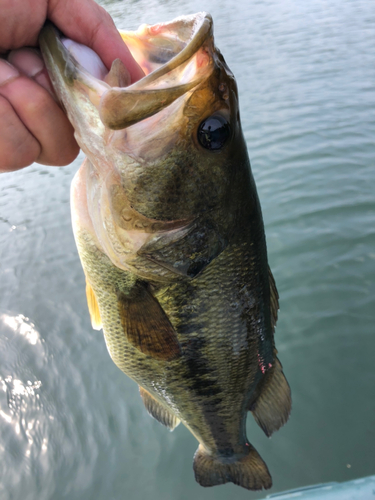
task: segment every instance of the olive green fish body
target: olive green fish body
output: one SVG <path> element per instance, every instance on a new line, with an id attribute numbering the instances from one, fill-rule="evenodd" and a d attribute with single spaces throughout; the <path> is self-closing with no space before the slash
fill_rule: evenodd
<path id="1" fill-rule="evenodd" d="M 107 76 L 105 68 L 94 77 L 65 49 L 67 44 L 49 25 L 41 35 L 41 45 L 48 69 L 57 92 L 75 128 L 78 141 L 88 157 L 72 183 L 72 214 L 74 234 L 87 282 L 87 296 L 93 327 L 103 330 L 108 351 L 116 365 L 139 385 L 142 399 L 149 413 L 172 431 L 181 421 L 201 443 L 194 458 L 195 478 L 204 487 L 230 481 L 249 489 L 269 488 L 272 483 L 267 467 L 246 437 L 246 418 L 249 410 L 268 436 L 288 420 L 291 404 L 289 388 L 276 355 L 274 329 L 277 318 L 278 296 L 268 264 L 262 216 L 239 119 L 237 89 L 233 76 L 213 43 L 212 21 L 209 15 L 201 13 L 156 26 L 144 26 L 134 33 L 122 33 L 123 37 L 147 75 L 130 87 L 125 67 L 117 60 Z"/>

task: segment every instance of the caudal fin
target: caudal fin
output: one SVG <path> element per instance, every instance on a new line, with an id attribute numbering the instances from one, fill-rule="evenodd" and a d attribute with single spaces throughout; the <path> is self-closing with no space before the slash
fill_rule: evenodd
<path id="1" fill-rule="evenodd" d="M 233 483 L 250 490 L 270 489 L 272 485 L 272 480 L 270 474 L 266 465 L 256 450 L 251 445 L 247 446 L 250 453 L 237 461 L 232 463 L 221 461 L 220 457 L 214 457 L 209 455 L 200 444 L 194 458 L 194 462 L 193 467 L 196 481 L 202 486 L 207 487 L 233 482 Z"/>

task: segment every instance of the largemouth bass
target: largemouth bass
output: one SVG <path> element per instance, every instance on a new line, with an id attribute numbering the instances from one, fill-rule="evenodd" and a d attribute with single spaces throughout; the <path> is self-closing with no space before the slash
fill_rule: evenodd
<path id="1" fill-rule="evenodd" d="M 288 420 L 291 404 L 290 390 L 276 353 L 274 334 L 278 308 L 278 293 L 268 265 L 262 214 L 241 128 L 236 81 L 214 43 L 212 18 L 204 12 L 152 26 L 142 25 L 137 32 L 121 32 L 123 38 L 146 76 L 132 84 L 127 69 L 120 60 L 114 61 L 109 72 L 94 52 L 63 37 L 53 25 L 46 25 L 41 32 L 40 45 L 54 88 L 74 127 L 76 139 L 87 157 L 73 180 L 71 194 L 73 229 L 87 284 L 87 299 L 93 327 L 103 330 L 108 351 L 115 364 L 139 385 L 142 399 L 148 412 L 172 431 L 181 421 L 200 442 L 193 463 L 196 481 L 204 487 L 230 482 L 254 490 L 271 487 L 272 481 L 266 465 L 246 436 L 246 418 L 249 410 L 268 437 Z"/>

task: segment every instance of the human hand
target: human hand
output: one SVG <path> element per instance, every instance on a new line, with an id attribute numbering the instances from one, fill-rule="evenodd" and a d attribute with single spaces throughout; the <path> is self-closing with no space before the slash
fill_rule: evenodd
<path id="1" fill-rule="evenodd" d="M 123 61 L 130 73 L 133 82 L 144 76 L 142 71 L 123 42 L 109 14 L 92 0 L 0 0 L 0 54 L 8 54 L 8 62 L 0 58 L 0 172 L 17 170 L 36 162 L 46 165 L 68 165 L 78 154 L 79 148 L 74 138 L 72 126 L 57 101 L 41 56 L 37 49 L 29 48 L 38 46 L 38 35 L 46 19 L 50 19 L 66 36 L 93 49 L 101 58 L 106 66 L 110 68 L 113 60 L 119 58 Z"/>

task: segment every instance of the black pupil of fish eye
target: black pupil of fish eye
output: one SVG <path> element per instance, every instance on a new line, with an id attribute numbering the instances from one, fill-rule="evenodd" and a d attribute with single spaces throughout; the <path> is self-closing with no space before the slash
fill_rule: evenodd
<path id="1" fill-rule="evenodd" d="M 223 116 L 219 115 L 214 115 L 205 119 L 200 125 L 198 129 L 198 139 L 201 145 L 206 149 L 214 151 L 220 150 L 224 145 L 230 135 L 230 127 L 228 122 Z"/>

